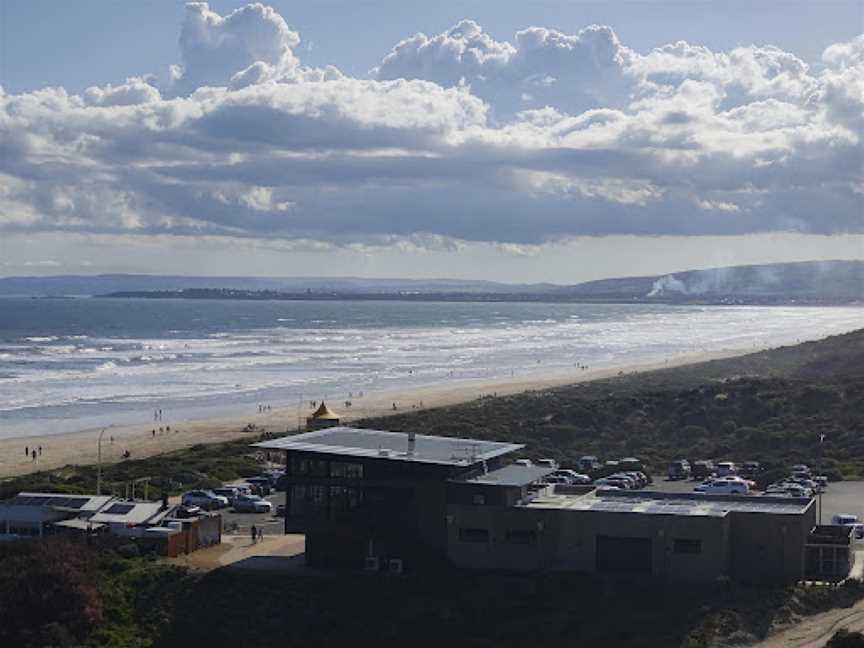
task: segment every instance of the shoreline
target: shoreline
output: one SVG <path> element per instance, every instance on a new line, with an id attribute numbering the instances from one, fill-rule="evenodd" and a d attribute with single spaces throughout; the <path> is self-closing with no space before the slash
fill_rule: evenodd
<path id="1" fill-rule="evenodd" d="M 360 419 L 454 405 L 486 396 L 505 396 L 605 379 L 624 374 L 639 373 L 696 364 L 763 351 L 769 347 L 762 347 L 680 355 L 661 361 L 652 361 L 585 370 L 574 369 L 543 376 L 460 381 L 399 390 L 387 390 L 353 397 L 351 408 L 344 407 L 344 397 L 328 400 L 329 406 L 340 415 L 342 422 L 349 424 Z M 253 443 L 263 431 L 279 434 L 301 430 L 312 409 L 306 401 L 302 406 L 280 406 L 264 414 L 252 412 L 255 404 L 249 403 L 250 413 L 239 416 L 204 418 L 171 422 L 171 432 L 159 432 L 159 422 L 155 422 L 157 433 L 153 436 L 154 422 L 109 426 L 104 433 L 102 444 L 103 464 L 122 462 L 124 452 L 128 450 L 133 460 L 145 458 L 201 444 L 217 443 L 247 438 Z M 68 464 L 91 465 L 97 463 L 97 443 L 101 428 L 58 434 L 19 437 L 0 440 L 0 479 L 60 468 Z M 35 462 L 23 451 L 41 447 L 43 452 Z M 257 427 L 252 433 L 243 429 L 252 422 Z"/>

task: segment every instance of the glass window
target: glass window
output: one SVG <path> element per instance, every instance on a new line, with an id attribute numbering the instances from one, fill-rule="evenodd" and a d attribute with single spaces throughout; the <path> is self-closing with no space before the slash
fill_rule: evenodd
<path id="1" fill-rule="evenodd" d="M 332 461 L 330 464 L 330 477 L 335 478 L 341 478 L 358 479 L 363 478 L 363 465 L 358 463 L 353 463 L 337 461 Z"/>
<path id="2" fill-rule="evenodd" d="M 309 502 L 313 508 L 326 508 L 328 497 L 328 490 L 326 486 L 312 485 L 314 486 L 309 486 Z"/>
<path id="3" fill-rule="evenodd" d="M 309 473 L 309 463 L 308 459 L 301 457 L 296 456 L 292 456 L 291 461 L 291 474 L 296 475 L 305 475 Z"/>
<path id="4" fill-rule="evenodd" d="M 688 554 L 696 554 L 701 553 L 701 540 L 697 539 L 675 538 L 673 545 L 673 550 L 675 553 Z"/>
<path id="5" fill-rule="evenodd" d="M 309 474 L 316 477 L 329 477 L 329 464 L 328 460 L 314 459 L 309 461 Z"/>
<path id="6" fill-rule="evenodd" d="M 290 511 L 292 516 L 301 516 L 305 513 L 307 501 L 307 490 L 305 486 L 293 485 L 290 492 Z"/>
<path id="7" fill-rule="evenodd" d="M 459 539 L 461 542 L 482 543 L 489 543 L 489 533 L 488 529 L 472 528 L 459 528 Z"/>

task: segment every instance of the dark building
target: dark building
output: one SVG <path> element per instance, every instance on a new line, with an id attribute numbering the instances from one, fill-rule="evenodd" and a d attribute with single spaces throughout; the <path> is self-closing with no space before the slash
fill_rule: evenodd
<path id="1" fill-rule="evenodd" d="M 597 492 L 590 488 L 549 486 L 542 482 L 552 468 L 511 463 L 508 455 L 523 447 L 513 444 L 335 427 L 255 444 L 268 450 L 286 452 L 287 503 L 286 532 L 306 532 L 307 563 L 314 566 L 404 566 L 409 568 L 446 562 L 460 567 L 496 569 L 560 569 L 675 580 L 712 581 L 719 579 L 765 583 L 784 583 L 802 580 L 807 572 L 805 547 L 816 520 L 813 499 L 621 491 Z M 827 552 L 808 550 L 823 557 Z"/>
<path id="2" fill-rule="evenodd" d="M 384 561 L 399 559 L 407 565 L 432 564 L 445 561 L 447 554 L 447 480 L 491 471 L 501 466 L 501 457 L 524 447 L 513 444 L 340 427 L 319 430 L 259 443 L 256 447 L 286 451 L 286 532 L 304 532 L 306 536 L 306 558 L 309 565 L 362 566 L 368 556 Z"/>

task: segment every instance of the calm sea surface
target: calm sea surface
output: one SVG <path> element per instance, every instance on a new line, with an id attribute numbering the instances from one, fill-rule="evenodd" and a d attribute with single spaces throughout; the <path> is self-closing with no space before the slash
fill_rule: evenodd
<path id="1" fill-rule="evenodd" d="M 0 299 L 0 438 L 66 432 L 115 423 L 138 423 L 152 420 L 154 409 L 162 408 L 165 422 L 197 417 L 254 413 L 258 403 L 285 404 L 326 397 L 342 401 L 352 392 L 424 386 L 471 379 L 519 378 L 571 369 L 578 363 L 594 368 L 660 360 L 684 354 L 792 343 L 864 327 L 864 308 L 742 307 L 678 307 L 655 305 L 585 305 L 498 303 L 304 302 L 83 299 L 6 299 Z"/>

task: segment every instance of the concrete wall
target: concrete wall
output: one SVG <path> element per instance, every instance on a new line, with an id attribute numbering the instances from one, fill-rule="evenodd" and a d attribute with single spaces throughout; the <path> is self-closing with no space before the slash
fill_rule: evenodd
<path id="1" fill-rule="evenodd" d="M 804 578 L 806 557 L 805 550 L 808 534 L 816 523 L 815 506 L 811 503 L 804 515 L 783 515 L 735 512 L 730 515 L 730 575 L 736 580 L 744 582 L 761 583 L 795 582 Z"/>
<path id="2" fill-rule="evenodd" d="M 641 538 L 650 542 L 651 560 L 651 575 L 672 580 L 709 581 L 728 575 L 728 538 L 729 526 L 727 517 L 701 517 L 597 512 L 534 508 L 450 506 L 448 510 L 448 558 L 453 564 L 462 567 L 526 570 L 543 568 L 595 572 L 597 567 L 597 543 L 600 536 L 616 538 Z M 699 553 L 677 553 L 675 539 L 698 541 Z M 473 530 L 488 529 L 488 542 L 471 541 L 479 537 Z M 460 530 L 469 530 L 460 538 Z"/>

